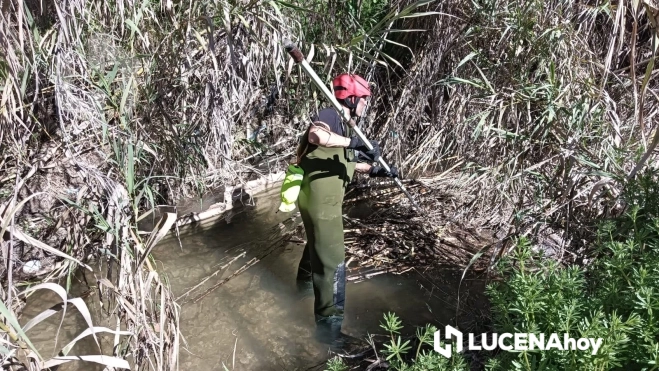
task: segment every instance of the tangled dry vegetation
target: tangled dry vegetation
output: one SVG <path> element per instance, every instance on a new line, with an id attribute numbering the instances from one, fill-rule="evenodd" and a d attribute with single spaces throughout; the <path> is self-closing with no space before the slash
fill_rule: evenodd
<path id="1" fill-rule="evenodd" d="M 460 202 L 466 202 L 460 195 L 450 191 L 447 180 L 437 177 L 402 182 L 406 188 L 424 208 L 420 212 L 408 206 L 407 198 L 393 182 L 383 182 L 379 184 L 366 184 L 353 186 L 346 194 L 346 202 L 349 211 L 344 218 L 348 266 L 360 273 L 354 277 L 369 278 L 374 275 L 391 272 L 404 273 L 412 269 L 439 268 L 464 269 L 469 266 L 476 271 L 481 271 L 488 266 L 480 260 L 473 266 L 472 258 L 487 247 L 497 243 L 492 232 L 476 225 L 469 226 L 455 221 L 459 211 L 454 207 Z"/>
<path id="2" fill-rule="evenodd" d="M 617 202 L 620 185 L 644 166 L 656 167 L 658 88 L 654 59 L 657 46 L 657 4 L 651 1 L 615 4 L 603 1 L 569 2 L 512 1 L 484 0 L 466 6 L 461 2 L 446 1 L 436 4 L 433 9 L 443 14 L 437 17 L 417 18 L 408 27 L 429 30 L 420 37 L 405 33 L 395 40 L 409 46 L 415 55 L 399 81 L 384 73 L 376 77 L 383 93 L 379 94 L 377 117 L 367 131 L 374 137 L 384 138 L 385 153 L 411 175 L 450 170 L 454 165 L 461 178 L 454 188 L 461 194 L 468 194 L 467 202 L 458 207 L 462 214 L 457 220 L 495 230 L 500 238 L 516 233 L 539 238 L 542 245 L 557 239 L 559 258 L 574 258 L 594 231 L 594 221 L 617 214 L 624 206 Z"/>
<path id="3" fill-rule="evenodd" d="M 174 222 L 169 213 L 148 237 L 137 232 L 137 222 L 158 204 L 170 203 L 191 191 L 244 177 L 240 170 L 246 168 L 235 156 L 245 156 L 247 145 L 234 140 L 235 132 L 253 121 L 254 110 L 263 105 L 260 87 L 283 69 L 284 59 L 272 27 L 282 20 L 277 16 L 259 20 L 254 4 L 236 7 L 228 3 L 198 2 L 189 5 L 169 2 L 3 1 L 0 23 L 2 59 L 0 69 L 2 80 L 0 138 L 3 156 L 0 160 L 0 215 L 2 227 L 2 303 L 0 311 L 5 321 L 2 348 L 3 367 L 42 369 L 77 359 L 69 355 L 71 347 L 55 350 L 56 358 L 44 359 L 25 332 L 72 303 L 82 312 L 89 329 L 81 329 L 79 339 L 92 335 L 95 341 L 103 332 L 114 334 L 113 348 L 97 355 L 85 355 L 82 359 L 118 368 L 176 369 L 180 344 L 179 311 L 165 280 L 153 268 L 147 254 Z M 114 330 L 91 323 L 83 298 L 68 298 L 67 290 L 79 278 L 75 272 L 83 266 L 97 296 L 86 299 L 102 302 Z M 33 319 L 19 319 L 22 306 L 35 289 L 53 291 L 62 298 L 62 305 L 48 309 Z M 22 291 L 19 285 L 32 285 L 41 281 L 60 281 Z"/>
<path id="4" fill-rule="evenodd" d="M 2 227 L 3 283 L 1 314 L 6 319 L 2 360 L 40 369 L 44 364 L 16 319 L 26 293 L 17 289 L 18 282 L 62 279 L 69 288 L 76 270 L 98 260 L 104 269 L 95 275 L 98 292 L 116 323 L 115 335 L 112 366 L 128 359 L 140 368 L 175 369 L 179 346 L 178 309 L 165 283 L 145 256 L 172 223 L 170 213 L 147 239 L 136 230 L 137 222 L 156 206 L 203 193 L 208 188 L 247 180 L 283 168 L 310 113 L 324 103 L 280 47 L 282 35 L 294 38 L 323 79 L 345 70 L 361 73 L 376 83 L 374 110 L 362 130 L 382 143 L 385 157 L 402 169 L 405 178 L 419 178 L 420 182 L 407 184 L 429 213 L 423 217 L 413 215 L 401 193 L 375 195 L 372 183 L 349 194 L 348 202 L 367 194 L 376 213 L 367 219 L 347 218 L 349 254 L 363 265 L 381 269 L 413 257 L 416 263 L 469 265 L 482 254 L 500 255 L 508 237 L 525 233 L 538 238 L 546 247 L 551 239 L 558 259 L 574 258 L 593 229 L 595 219 L 618 213 L 622 206 L 616 202 L 619 184 L 645 166 L 655 166 L 657 96 L 657 75 L 653 65 L 657 46 L 657 3 L 647 0 L 632 3 L 480 0 L 362 2 L 361 9 L 348 8 L 343 2 L 151 2 L 29 1 L 1 0 L 0 36 L 2 89 L 0 104 L 0 215 Z M 80 304 L 64 292 L 63 303 Z M 68 361 L 65 354 L 50 362 Z"/>

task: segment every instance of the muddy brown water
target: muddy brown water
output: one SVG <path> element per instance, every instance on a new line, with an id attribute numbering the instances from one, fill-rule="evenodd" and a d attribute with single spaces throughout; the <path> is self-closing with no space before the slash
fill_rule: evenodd
<path id="1" fill-rule="evenodd" d="M 167 278 L 175 297 L 181 296 L 181 326 L 184 348 L 180 355 L 180 370 L 263 370 L 299 370 L 320 369 L 329 356 L 326 347 L 314 340 L 313 296 L 299 296 L 295 281 L 297 266 L 304 244 L 290 240 L 273 250 L 273 240 L 280 234 L 278 225 L 290 218 L 291 214 L 276 213 L 278 206 L 278 190 L 274 189 L 244 201 L 245 205 L 234 210 L 229 217 L 218 219 L 211 226 L 185 228 L 179 241 L 171 235 L 156 247 L 153 253 L 159 269 Z M 403 334 L 413 334 L 416 327 L 430 323 L 442 328 L 446 324 L 455 324 L 456 320 L 464 327 L 477 322 L 480 313 L 482 285 L 469 281 L 460 289 L 460 306 L 457 312 L 459 269 L 436 271 L 412 271 L 401 275 L 383 274 L 358 282 L 348 281 L 346 295 L 344 333 L 363 338 L 371 334 L 384 334 L 381 324 L 385 313 L 394 311 L 405 324 Z M 58 348 L 54 342 L 62 316 L 56 315 L 33 328 L 28 334 L 43 356 L 50 356 L 87 327 L 75 308 L 70 307 L 59 331 Z M 54 294 L 44 291 L 31 297 L 21 317 L 22 324 L 58 301 Z M 250 260 L 273 251 L 248 269 L 200 298 L 202 294 L 229 276 Z M 71 355 L 98 354 L 98 349 L 91 338 L 74 346 Z M 88 300 L 95 324 L 115 328 L 103 320 L 97 300 Z M 103 370 L 88 363 L 78 361 L 62 366 L 60 370 Z M 101 336 L 103 349 L 110 353 L 113 336 Z M 86 287 L 80 283 L 72 285 L 72 296 L 80 294 Z M 348 268 L 353 276 L 360 273 L 353 262 Z M 205 283 L 187 295 L 186 293 L 205 279 Z M 233 259 L 226 269 L 217 271 Z M 469 289 L 478 293 L 469 297 Z"/>

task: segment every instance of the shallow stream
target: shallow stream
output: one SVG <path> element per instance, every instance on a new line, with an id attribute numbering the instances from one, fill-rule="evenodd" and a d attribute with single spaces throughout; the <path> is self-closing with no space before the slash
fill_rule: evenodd
<path id="1" fill-rule="evenodd" d="M 160 271 L 166 275 L 175 296 L 181 304 L 181 325 L 184 341 L 180 359 L 180 370 L 245 370 L 300 370 L 315 369 L 328 359 L 327 349 L 313 339 L 313 296 L 299 296 L 296 286 L 295 275 L 304 244 L 296 240 L 285 241 L 273 249 L 273 242 L 280 235 L 279 226 L 283 221 L 291 225 L 290 214 L 276 213 L 278 205 L 278 190 L 274 189 L 248 200 L 228 218 L 217 219 L 211 226 L 183 228 L 180 242 L 172 236 L 160 243 L 153 252 Z M 461 293 L 460 313 L 456 314 L 459 275 L 461 270 L 428 272 L 413 271 L 401 275 L 383 274 L 360 282 L 348 281 L 343 332 L 358 337 L 385 333 L 380 326 L 384 313 L 395 312 L 406 326 L 403 333 L 414 334 L 414 326 L 454 324 L 457 314 L 459 322 L 472 322 L 476 312 L 469 302 L 463 286 Z M 53 337 L 59 324 L 59 316 L 32 329 L 31 339 L 49 355 L 53 348 Z M 45 294 L 29 301 L 22 317 L 29 319 L 56 302 Z M 85 329 L 84 322 L 79 318 L 66 321 L 60 335 L 68 340 Z M 72 354 L 98 354 L 91 342 L 74 347 Z M 221 285 L 217 285 L 254 258 L 262 258 L 248 269 Z M 90 364 L 74 363 L 64 366 L 60 370 L 91 370 Z M 355 275 L 358 270 L 354 269 L 348 273 Z M 354 262 L 347 268 L 356 267 Z"/>

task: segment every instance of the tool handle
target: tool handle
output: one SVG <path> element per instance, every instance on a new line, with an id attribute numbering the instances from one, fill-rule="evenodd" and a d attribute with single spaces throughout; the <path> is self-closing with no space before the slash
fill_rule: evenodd
<path id="1" fill-rule="evenodd" d="M 288 39 L 284 39 L 284 45 L 285 49 L 291 56 L 295 62 L 296 63 L 300 63 L 303 59 L 304 61 L 304 57 L 302 53 L 292 41 Z"/>

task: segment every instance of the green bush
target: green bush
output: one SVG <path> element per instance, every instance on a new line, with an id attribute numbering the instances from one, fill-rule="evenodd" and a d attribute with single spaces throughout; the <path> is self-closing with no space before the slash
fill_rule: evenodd
<path id="1" fill-rule="evenodd" d="M 499 263 L 498 268 L 505 278 L 502 282 L 488 286 L 487 292 L 492 304 L 492 312 L 495 332 L 550 333 L 569 333 L 572 338 L 586 337 L 604 339 L 600 350 L 593 356 L 590 351 L 566 350 L 499 352 L 487 364 L 489 370 L 598 370 L 621 369 L 655 370 L 659 360 L 659 330 L 655 310 L 659 309 L 659 217 L 659 194 L 656 175 L 649 172 L 637 180 L 628 184 L 624 193 L 628 211 L 620 218 L 602 223 L 599 229 L 593 264 L 587 267 L 560 267 L 554 260 L 544 260 L 540 253 L 534 253 L 528 240 L 520 239 L 511 255 Z"/>
<path id="2" fill-rule="evenodd" d="M 401 336 L 402 323 L 394 313 L 386 313 L 381 327 L 387 332 L 389 339 L 378 350 L 379 357 L 385 360 L 389 364 L 389 369 L 399 371 L 425 371 L 438 370 L 464 371 L 469 370 L 467 363 L 462 355 L 455 353 L 455 347 L 451 358 L 446 358 L 434 351 L 434 334 L 437 330 L 436 326 L 428 325 L 417 329 L 415 340 L 405 339 Z M 328 360 L 326 371 L 348 371 L 348 367 L 339 357 Z"/>

